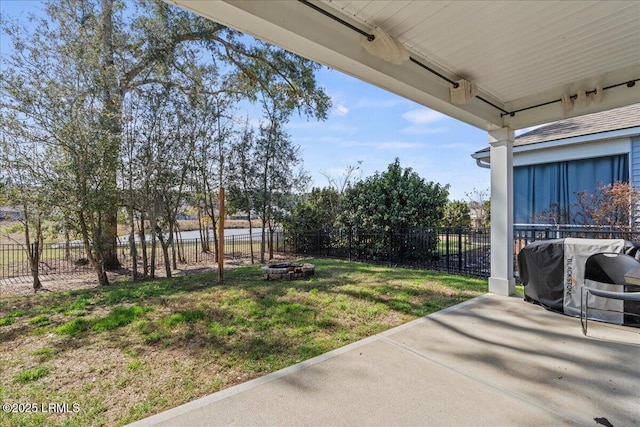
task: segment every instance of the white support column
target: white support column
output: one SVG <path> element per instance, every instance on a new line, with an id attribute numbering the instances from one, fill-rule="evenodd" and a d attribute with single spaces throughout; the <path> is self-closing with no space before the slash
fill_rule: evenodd
<path id="1" fill-rule="evenodd" d="M 514 252 L 513 229 L 513 151 L 514 133 L 513 129 L 506 127 L 489 132 L 491 175 L 491 275 L 489 279 L 489 292 L 504 295 L 513 295 L 515 291 L 515 281 L 513 275 L 513 256 Z"/>

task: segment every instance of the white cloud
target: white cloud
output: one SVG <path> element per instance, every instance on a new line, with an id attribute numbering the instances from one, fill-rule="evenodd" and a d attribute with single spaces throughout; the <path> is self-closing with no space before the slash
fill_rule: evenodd
<path id="1" fill-rule="evenodd" d="M 407 112 L 402 115 L 404 119 L 415 125 L 421 125 L 434 123 L 448 118 L 448 116 L 433 110 L 425 108 L 417 108 L 419 109 L 414 109 Z"/>
<path id="2" fill-rule="evenodd" d="M 338 104 L 335 109 L 334 112 L 337 116 L 343 117 L 347 115 L 349 113 L 349 109 L 342 104 Z"/>

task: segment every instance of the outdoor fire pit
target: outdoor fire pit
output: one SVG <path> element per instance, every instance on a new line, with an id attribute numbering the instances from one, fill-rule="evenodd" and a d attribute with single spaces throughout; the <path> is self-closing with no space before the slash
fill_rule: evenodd
<path id="1" fill-rule="evenodd" d="M 314 265 L 309 263 L 280 263 L 276 264 L 272 264 L 262 267 L 262 272 L 264 280 L 284 280 L 303 279 L 308 277 L 314 275 L 315 271 Z"/>

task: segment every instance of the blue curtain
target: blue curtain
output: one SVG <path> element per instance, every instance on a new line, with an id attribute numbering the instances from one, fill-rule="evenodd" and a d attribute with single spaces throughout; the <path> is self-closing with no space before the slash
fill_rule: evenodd
<path id="1" fill-rule="evenodd" d="M 539 218 L 544 210 L 548 210 L 553 204 L 570 213 L 576 198 L 575 193 L 582 191 L 593 192 L 599 183 L 606 185 L 617 181 L 628 182 L 629 178 L 629 163 L 627 154 L 596 158 L 514 167 L 514 223 L 533 223 L 548 222 Z"/>

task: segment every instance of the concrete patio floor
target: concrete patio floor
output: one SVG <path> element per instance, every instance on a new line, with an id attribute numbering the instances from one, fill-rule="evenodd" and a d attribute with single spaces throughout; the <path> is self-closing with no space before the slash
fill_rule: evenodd
<path id="1" fill-rule="evenodd" d="M 556 314 L 525 302 L 520 298 L 488 294 L 271 374 L 205 397 L 132 424 L 136 426 L 214 426 L 218 425 L 307 426 L 317 425 L 336 426 L 481 426 L 602 425 L 625 426 L 640 425 L 640 329 L 590 322 L 588 338 L 582 335 L 579 319 Z"/>

